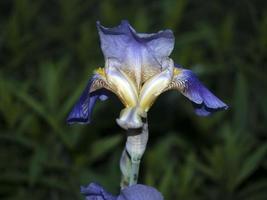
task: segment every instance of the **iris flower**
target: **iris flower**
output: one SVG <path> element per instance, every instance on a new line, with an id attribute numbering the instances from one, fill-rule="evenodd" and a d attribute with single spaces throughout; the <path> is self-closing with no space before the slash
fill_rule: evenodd
<path id="1" fill-rule="evenodd" d="M 122 190 L 119 196 L 114 196 L 104 190 L 104 188 L 99 185 L 95 183 L 92 183 L 85 187 L 81 187 L 81 192 L 86 198 L 86 200 L 163 200 L 163 198 L 160 192 L 159 192 L 155 189 L 149 186 L 138 184 L 125 188 Z"/>
<path id="2" fill-rule="evenodd" d="M 96 69 L 80 98 L 70 113 L 67 120 L 70 123 L 90 123 L 92 111 L 95 104 L 98 100 L 102 101 L 107 99 L 111 93 L 114 93 L 121 101 L 125 108 L 121 112 L 117 122 L 125 130 L 139 128 L 143 126 L 143 122 L 142 118 L 146 118 L 147 113 L 158 96 L 164 92 L 173 89 L 177 90 L 192 102 L 197 115 L 206 116 L 216 111 L 227 109 L 227 105 L 214 95 L 203 85 L 192 71 L 183 68 L 179 65 L 175 64 L 169 56 L 173 50 L 175 40 L 172 30 L 165 30 L 150 34 L 144 33 L 137 33 L 134 29 L 125 19 L 119 26 L 112 28 L 106 28 L 97 21 L 97 27 L 100 38 L 101 47 L 105 60 L 105 67 Z"/>

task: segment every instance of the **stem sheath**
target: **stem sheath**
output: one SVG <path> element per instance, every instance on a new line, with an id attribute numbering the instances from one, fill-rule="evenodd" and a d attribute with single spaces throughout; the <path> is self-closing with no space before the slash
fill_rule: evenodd
<path id="1" fill-rule="evenodd" d="M 125 148 L 122 154 L 120 162 L 120 168 L 122 173 L 121 188 L 122 188 L 136 184 L 138 180 L 139 168 L 141 159 L 145 151 L 148 139 L 148 126 L 147 121 L 146 121 L 141 129 L 128 130 L 127 135 L 126 147 Z"/>

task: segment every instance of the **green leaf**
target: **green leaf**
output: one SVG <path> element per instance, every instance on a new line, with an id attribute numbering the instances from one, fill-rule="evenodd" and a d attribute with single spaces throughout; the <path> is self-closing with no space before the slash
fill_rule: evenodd
<path id="1" fill-rule="evenodd" d="M 256 196 L 261 195 L 259 196 L 265 195 L 266 198 L 267 196 L 267 192 L 266 194 L 267 188 L 267 180 L 261 179 L 263 180 L 258 180 L 254 181 L 251 183 L 242 188 L 237 194 L 237 199 L 243 200 L 252 199 L 253 199 L 253 196 L 256 200 Z"/>
<path id="2" fill-rule="evenodd" d="M 89 161 L 92 162 L 96 161 L 96 160 L 100 159 L 107 154 L 112 152 L 113 149 L 121 142 L 122 136 L 120 135 L 114 135 L 114 136 L 103 138 L 100 139 L 96 141 L 92 144 L 90 149 L 91 153 L 89 156 Z"/>
<path id="3" fill-rule="evenodd" d="M 246 77 L 241 73 L 240 72 L 237 76 L 235 88 L 236 93 L 235 91 L 234 101 L 235 99 L 234 106 L 234 121 L 236 130 L 240 132 L 245 132 L 246 129 L 248 124 L 248 92 L 249 94 Z"/>
<path id="4" fill-rule="evenodd" d="M 48 124 L 54 129 L 55 133 L 59 136 L 63 143 L 66 147 L 70 148 L 72 147 L 72 143 L 71 138 L 67 137 L 69 136 L 63 132 L 61 128 L 57 122 L 57 119 L 48 113 L 45 108 L 43 104 L 42 104 L 36 100 L 25 91 L 23 89 L 19 89 L 18 86 L 12 85 L 10 87 L 13 94 L 15 96 L 23 102 L 28 106 L 40 116 L 44 119 L 45 119 Z M 17 87 L 17 89 L 16 90 L 13 88 Z"/>
<path id="5" fill-rule="evenodd" d="M 46 149 L 42 148 L 43 147 L 39 147 L 37 148 L 36 148 L 34 153 L 30 162 L 29 169 L 29 182 L 30 186 L 33 186 L 40 177 L 44 167 L 43 163 L 44 163 L 47 157 L 47 154 Z"/>
<path id="6" fill-rule="evenodd" d="M 249 155 L 248 155 L 243 164 L 238 177 L 237 180 L 237 184 L 240 184 L 254 172 L 259 166 L 261 161 L 266 157 L 267 153 L 267 143 L 265 144 L 264 144 L 259 147 Z"/>
<path id="7" fill-rule="evenodd" d="M 163 193 L 165 198 L 167 198 L 168 197 L 170 192 L 171 186 L 172 185 L 174 180 L 173 181 L 174 168 L 173 163 L 169 163 L 171 164 L 166 165 L 166 168 L 164 173 L 162 174 L 164 174 L 161 180 L 160 181 L 159 190 Z"/>

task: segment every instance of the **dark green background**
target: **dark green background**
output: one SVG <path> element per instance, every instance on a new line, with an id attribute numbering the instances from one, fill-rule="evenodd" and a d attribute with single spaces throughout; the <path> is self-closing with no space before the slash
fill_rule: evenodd
<path id="1" fill-rule="evenodd" d="M 267 200 L 267 68 L 267 0 L 244 1 L 222 0 L 184 0 L 144 1 L 102 0 L 0 0 L 0 199 L 15 200 L 33 199 L 66 200 L 81 199 L 78 186 L 94 181 L 98 182 L 115 194 L 119 192 L 120 173 L 119 168 L 119 158 L 125 142 L 125 132 L 117 126 L 115 121 L 123 105 L 115 98 L 105 102 L 98 103 L 94 111 L 92 124 L 84 126 L 80 125 L 68 126 L 65 122 L 66 116 L 81 93 L 94 69 L 104 65 L 95 23 L 98 19 L 106 26 L 117 26 L 121 19 L 128 19 L 138 32 L 155 32 L 162 29 L 169 28 L 173 30 L 176 37 L 175 48 L 171 56 L 175 62 L 193 70 L 206 85 L 219 97 L 229 105 L 230 109 L 206 118 L 197 117 L 193 112 L 190 102 L 177 92 L 173 91 L 161 95 L 149 112 L 150 136 L 147 149 L 143 158 L 140 175 L 140 183 L 152 185 L 162 192 L 167 200 Z"/>

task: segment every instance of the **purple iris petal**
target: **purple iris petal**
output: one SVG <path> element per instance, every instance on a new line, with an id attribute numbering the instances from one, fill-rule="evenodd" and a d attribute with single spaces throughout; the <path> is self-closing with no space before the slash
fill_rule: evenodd
<path id="1" fill-rule="evenodd" d="M 95 183 L 91 183 L 86 187 L 81 186 L 81 192 L 85 197 L 86 195 L 86 200 L 116 200 L 116 197 L 115 197 L 109 193 L 104 190 L 103 187 Z"/>
<path id="2" fill-rule="evenodd" d="M 197 77 L 191 70 L 183 69 L 182 70 L 181 74 L 177 76 L 177 81 L 182 82 L 186 85 L 185 86 L 182 92 L 183 96 L 184 95 L 191 100 L 195 109 L 196 114 L 202 116 L 207 116 L 212 113 L 221 110 L 225 110 L 229 107 L 213 94 L 199 81 Z"/>
<path id="3" fill-rule="evenodd" d="M 79 123 L 83 124 L 86 123 L 90 123 L 91 119 L 91 115 L 95 104 L 98 99 L 102 100 L 102 101 L 107 99 L 107 91 L 103 89 L 101 89 L 91 93 L 92 94 L 89 93 L 93 80 L 94 82 L 95 77 L 93 77 L 87 84 L 87 85 L 81 96 L 77 102 L 74 106 L 67 119 L 67 122 L 71 124 L 74 123 Z"/>
<path id="4" fill-rule="evenodd" d="M 174 67 L 178 68 L 182 68 L 182 65 L 174 63 Z"/>
<path id="5" fill-rule="evenodd" d="M 86 200 L 163 200 L 163 197 L 160 192 L 159 192 L 154 188 L 149 186 L 138 184 L 128 187 L 122 190 L 120 196 L 116 197 L 105 191 L 103 187 L 95 183 L 91 183 L 86 187 L 81 187 L 81 192 L 86 198 Z"/>
<path id="6" fill-rule="evenodd" d="M 101 44 L 102 51 L 106 59 L 109 58 L 115 58 L 120 61 L 122 67 L 131 70 L 137 70 L 137 69 L 153 67 L 159 68 L 161 67 L 162 59 L 164 59 L 170 55 L 173 49 L 174 45 L 174 38 L 173 34 L 171 30 L 166 30 L 155 33 L 150 34 L 138 33 L 134 30 L 126 20 L 123 20 L 119 26 L 112 28 L 107 28 L 101 25 L 100 22 L 97 22 L 97 26 L 99 33 Z"/>
<path id="7" fill-rule="evenodd" d="M 130 187 L 123 189 L 117 200 L 163 200 L 163 197 L 160 192 L 159 192 L 154 188 L 149 186 L 138 184 L 137 184 Z"/>

